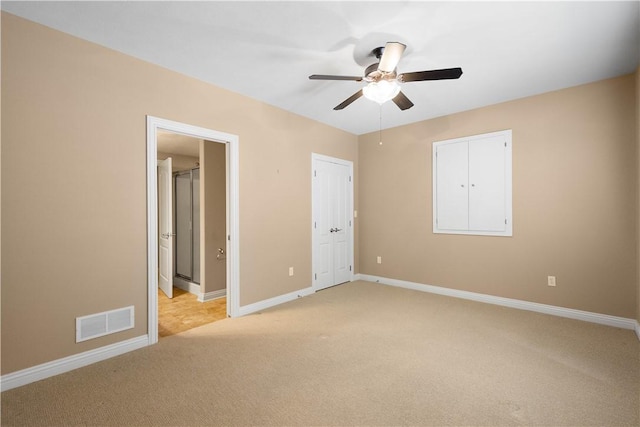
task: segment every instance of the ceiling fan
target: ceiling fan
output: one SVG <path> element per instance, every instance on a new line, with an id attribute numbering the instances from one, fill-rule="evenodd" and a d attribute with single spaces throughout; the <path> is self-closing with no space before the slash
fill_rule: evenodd
<path id="1" fill-rule="evenodd" d="M 384 47 L 378 47 L 371 52 L 380 61 L 365 68 L 364 76 L 310 75 L 309 80 L 335 80 L 364 81 L 369 83 L 357 92 L 335 107 L 334 110 L 342 110 L 363 95 L 368 98 L 381 104 L 391 99 L 402 111 L 411 108 L 414 104 L 401 92 L 399 83 L 404 83 L 418 81 L 450 79 L 458 79 L 462 74 L 462 68 L 453 68 L 413 72 L 397 74 L 397 66 L 407 45 L 397 42 L 387 42 Z"/>

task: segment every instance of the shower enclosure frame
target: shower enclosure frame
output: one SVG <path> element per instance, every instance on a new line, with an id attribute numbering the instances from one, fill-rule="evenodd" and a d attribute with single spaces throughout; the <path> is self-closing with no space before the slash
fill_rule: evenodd
<path id="1" fill-rule="evenodd" d="M 173 194 L 174 204 L 173 208 L 174 212 L 174 230 L 176 230 L 176 239 L 174 239 L 174 276 L 179 279 L 199 286 L 201 278 L 200 250 L 197 251 L 197 260 L 195 256 L 196 254 L 195 247 L 200 245 L 200 237 L 199 233 L 201 228 L 199 206 L 200 201 L 198 196 L 198 213 L 194 207 L 194 192 L 199 190 L 200 182 L 197 189 L 194 189 L 194 174 L 197 170 L 199 183 L 200 167 L 196 167 L 188 170 L 173 172 Z M 185 175 L 189 175 L 189 210 L 188 214 L 189 218 L 189 226 L 188 230 L 190 238 L 189 241 L 189 275 L 185 274 L 184 268 L 179 268 L 179 256 L 184 254 L 178 248 L 180 244 L 180 239 L 184 238 L 183 231 L 177 222 L 180 221 L 178 210 L 179 196 L 178 183 L 178 179 Z M 197 220 L 195 219 L 197 212 Z"/>

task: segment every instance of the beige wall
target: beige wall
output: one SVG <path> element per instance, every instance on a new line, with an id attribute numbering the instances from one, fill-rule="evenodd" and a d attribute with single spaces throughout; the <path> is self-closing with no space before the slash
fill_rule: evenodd
<path id="1" fill-rule="evenodd" d="M 636 317 L 636 225 L 637 176 L 634 75 L 622 77 L 465 112 L 383 131 L 383 146 L 378 145 L 378 132 L 359 137 L 360 269 L 361 273 L 631 318 Z M 513 238 L 432 234 L 432 145 L 435 141 L 506 129 L 513 129 Z M 557 276 L 557 287 L 547 287 L 547 275 Z M 383 264 L 376 264 L 376 256 L 382 256 Z"/>
<path id="2" fill-rule="evenodd" d="M 147 333 L 146 162 L 146 114 L 239 135 L 240 229 L 240 304 L 245 305 L 311 286 L 311 211 L 310 176 L 312 151 L 357 162 L 357 137 L 353 135 L 27 21 L 2 12 L 2 275 L 2 375 Z M 136 306 L 135 329 L 75 344 L 75 317 L 132 305 Z M 288 277 L 288 266 L 295 266 L 296 276 Z"/>
<path id="3" fill-rule="evenodd" d="M 636 319 L 640 324 L 640 67 L 635 72 L 636 80 L 635 92 L 636 96 L 636 143 L 637 163 L 636 163 L 638 175 L 637 176 L 637 204 L 636 217 L 637 221 L 636 228 L 637 233 L 636 252 L 637 256 L 636 260 L 637 282 L 637 302 Z"/>
<path id="4" fill-rule="evenodd" d="M 224 256 L 220 261 L 217 257 L 219 248 L 226 249 L 226 157 L 225 144 L 208 141 L 200 141 L 200 151 L 201 155 L 200 198 L 201 202 L 200 206 L 201 216 L 205 220 L 201 222 L 200 236 L 201 246 L 201 270 L 201 292 L 206 293 L 226 288 L 226 264 Z"/>
<path id="5" fill-rule="evenodd" d="M 378 146 L 377 134 L 355 136 L 4 13 L 2 17 L 2 114 L 1 130 L 2 264 L 2 375 L 147 333 L 145 115 L 150 115 L 240 135 L 240 304 L 245 305 L 308 287 L 311 279 L 310 184 L 311 152 L 352 160 L 356 179 L 354 204 L 359 213 L 355 222 L 356 272 L 377 275 L 627 317 L 640 316 L 640 281 L 637 276 L 639 227 L 637 215 L 640 130 L 636 130 L 638 89 L 631 75 L 383 131 L 384 146 Z M 513 128 L 514 237 L 510 238 L 431 234 L 431 147 L 432 141 Z M 136 329 L 75 344 L 74 317 L 130 305 L 136 307 Z M 557 275 L 558 287 L 546 287 L 546 275 Z M 288 266 L 294 266 L 297 275 L 288 277 Z M 374 264 L 376 255 L 383 256 L 383 265 Z"/>

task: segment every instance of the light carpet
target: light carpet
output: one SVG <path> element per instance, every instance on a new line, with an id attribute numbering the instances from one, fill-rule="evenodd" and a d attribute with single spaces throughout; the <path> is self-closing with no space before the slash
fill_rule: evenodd
<path id="1" fill-rule="evenodd" d="M 139 426 L 264 425 L 433 425 L 638 426 L 640 422 L 640 344 L 632 331 L 365 282 L 350 282 L 253 315 L 220 321 L 160 340 L 158 344 L 58 376 L 2 393 L 2 425 L 95 425 Z"/>

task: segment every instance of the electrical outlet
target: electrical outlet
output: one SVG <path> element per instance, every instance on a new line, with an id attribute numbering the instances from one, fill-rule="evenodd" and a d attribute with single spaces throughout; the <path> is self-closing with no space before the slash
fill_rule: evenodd
<path id="1" fill-rule="evenodd" d="M 556 277 L 554 276 L 548 276 L 548 286 L 555 287 L 556 285 Z"/>
<path id="2" fill-rule="evenodd" d="M 382 258 L 381 256 L 377 256 L 377 264 L 381 264 L 382 262 Z"/>
<path id="3" fill-rule="evenodd" d="M 289 276 L 294 276 L 294 267 L 289 267 Z"/>

